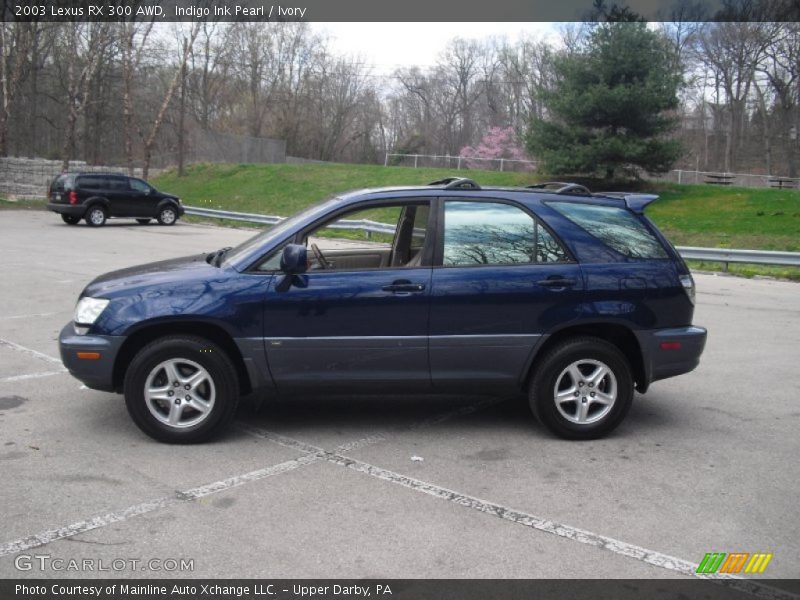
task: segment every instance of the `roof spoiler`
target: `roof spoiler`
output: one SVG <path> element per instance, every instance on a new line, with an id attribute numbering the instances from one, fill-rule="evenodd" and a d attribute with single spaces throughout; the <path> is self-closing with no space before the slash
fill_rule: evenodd
<path id="1" fill-rule="evenodd" d="M 658 195 L 648 194 L 643 194 L 620 192 L 602 192 L 593 194 L 596 196 L 603 196 L 623 199 L 628 209 L 638 214 L 643 214 L 646 207 L 660 197 Z"/>

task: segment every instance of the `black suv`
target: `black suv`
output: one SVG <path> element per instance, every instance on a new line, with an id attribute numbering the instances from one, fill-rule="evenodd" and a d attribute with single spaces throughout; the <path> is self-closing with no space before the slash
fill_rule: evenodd
<path id="1" fill-rule="evenodd" d="M 61 215 L 64 222 L 74 226 L 83 218 L 88 225 L 96 227 L 103 226 L 109 217 L 134 217 L 141 224 L 146 224 L 155 217 L 161 225 L 173 225 L 184 212 L 179 197 L 158 191 L 143 180 L 118 174 L 100 173 L 66 173 L 55 178 L 50 186 L 48 196 L 48 209 Z"/>

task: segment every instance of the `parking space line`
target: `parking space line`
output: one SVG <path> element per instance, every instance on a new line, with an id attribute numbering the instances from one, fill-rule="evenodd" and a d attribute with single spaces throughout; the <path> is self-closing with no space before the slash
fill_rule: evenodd
<path id="1" fill-rule="evenodd" d="M 11 320 L 26 319 L 44 317 L 59 314 L 58 312 L 44 312 L 42 313 L 37 313 L 21 315 L 5 316 L 0 316 L 0 320 Z M 66 312 L 65 310 L 61 312 Z"/>
<path id="2" fill-rule="evenodd" d="M 709 579 L 726 586 L 768 600 L 797 600 L 800 596 L 759 582 L 728 574 L 696 574 L 698 564 L 616 539 L 507 507 L 379 467 L 342 455 L 338 449 L 331 452 L 279 434 L 253 427 L 247 427 L 246 431 L 250 434 L 275 443 L 303 451 L 314 452 L 313 456 L 320 456 L 326 461 L 373 477 L 517 524 L 604 550 L 661 568 L 703 579 Z"/>
<path id="3" fill-rule="evenodd" d="M 67 369 L 61 369 L 56 371 L 39 372 L 0 378 L 0 383 L 16 382 L 19 381 L 35 379 L 57 375 L 63 374 L 68 372 Z"/>
<path id="4" fill-rule="evenodd" d="M 320 448 L 277 434 L 272 434 L 275 442 L 296 449 L 304 448 L 305 455 L 281 463 L 186 490 L 176 491 L 174 495 L 154 499 L 121 510 L 100 515 L 59 528 L 47 530 L 27 537 L 0 544 L 0 557 L 21 552 L 126 520 L 136 516 L 188 502 L 249 483 L 291 471 L 308 464 L 324 460 L 328 452 Z M 424 428 L 447 419 L 477 411 L 486 406 L 500 402 L 501 398 L 480 401 L 427 419 L 403 429 L 408 430 Z M 381 442 L 387 440 L 384 434 L 378 434 L 365 437 L 336 447 L 335 452 L 343 452 Z"/>
<path id="5" fill-rule="evenodd" d="M 2 338 L 0 338 L 0 346 L 7 347 L 12 349 L 49 362 L 61 365 L 63 363 L 60 359 L 21 345 Z"/>

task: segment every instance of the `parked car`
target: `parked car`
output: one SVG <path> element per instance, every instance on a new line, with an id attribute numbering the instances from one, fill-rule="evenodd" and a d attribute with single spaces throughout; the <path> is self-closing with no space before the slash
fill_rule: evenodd
<path id="1" fill-rule="evenodd" d="M 141 179 L 111 173 L 67 173 L 57 176 L 50 185 L 48 197 L 48 209 L 61 215 L 63 221 L 70 225 L 77 225 L 83 218 L 88 225 L 96 227 L 103 226 L 108 218 L 125 217 L 135 218 L 140 224 L 146 224 L 155 219 L 162 225 L 173 225 L 184 212 L 180 199 L 173 195 L 160 192 Z"/>
<path id="2" fill-rule="evenodd" d="M 60 334 L 60 356 L 71 373 L 90 388 L 124 393 L 129 415 L 146 434 L 165 442 L 198 442 L 218 431 L 234 414 L 240 395 L 356 392 L 528 392 L 532 410 L 555 435 L 574 439 L 596 438 L 613 430 L 629 412 L 635 389 L 644 394 L 652 382 L 689 372 L 697 366 L 706 341 L 706 330 L 692 324 L 696 286 L 683 260 L 642 211 L 656 195 L 593 193 L 575 184 L 546 184 L 524 188 L 482 188 L 471 180 L 451 178 L 428 185 L 351 192 L 313 206 L 234 248 L 116 271 L 97 278 L 81 293 L 73 319 Z"/>

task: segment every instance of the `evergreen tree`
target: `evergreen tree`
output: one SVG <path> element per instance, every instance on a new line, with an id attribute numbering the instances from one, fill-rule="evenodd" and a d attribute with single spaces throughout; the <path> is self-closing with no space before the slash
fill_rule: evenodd
<path id="1" fill-rule="evenodd" d="M 556 84 L 546 95 L 549 119 L 532 121 L 527 138 L 527 146 L 531 154 L 540 158 L 549 173 L 570 173 L 603 174 L 609 179 L 623 171 L 631 175 L 637 167 L 656 173 L 668 171 L 680 153 L 679 143 L 666 137 L 677 121 L 674 111 L 678 106 L 677 92 L 681 79 L 667 45 L 658 33 L 649 30 L 644 22 L 608 22 L 594 25 L 583 44 L 576 51 L 564 54 L 556 60 Z"/>

